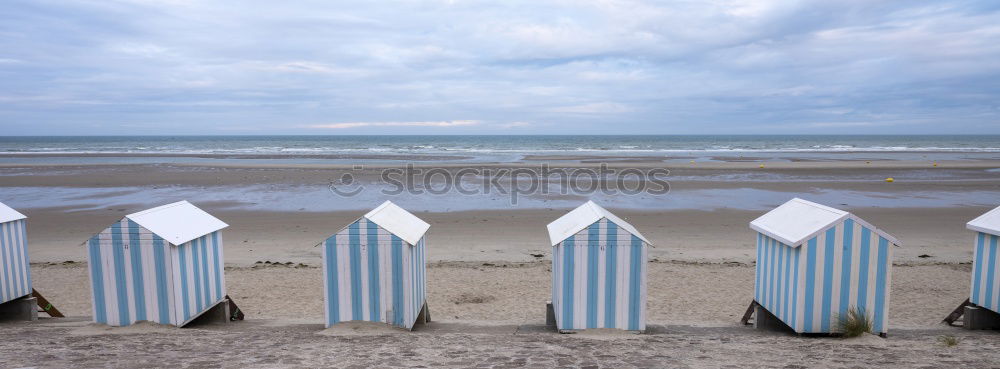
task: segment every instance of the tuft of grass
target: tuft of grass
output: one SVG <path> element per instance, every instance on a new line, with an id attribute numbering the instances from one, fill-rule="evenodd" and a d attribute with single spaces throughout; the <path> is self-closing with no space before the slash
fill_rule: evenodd
<path id="1" fill-rule="evenodd" d="M 952 347 L 957 345 L 960 343 L 960 339 L 956 337 L 947 335 L 946 335 L 938 337 L 938 341 L 940 342 L 947 347 Z"/>
<path id="2" fill-rule="evenodd" d="M 860 336 L 866 333 L 871 333 L 873 325 L 871 320 L 862 308 L 851 307 L 847 312 L 846 316 L 838 316 L 836 320 L 836 326 L 846 339 Z"/>

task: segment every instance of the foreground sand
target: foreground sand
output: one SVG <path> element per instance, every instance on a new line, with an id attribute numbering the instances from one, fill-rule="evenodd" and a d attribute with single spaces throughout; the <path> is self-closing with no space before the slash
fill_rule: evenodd
<path id="1" fill-rule="evenodd" d="M 0 352 L 12 354 L 0 356 L 0 366 L 11 367 L 42 365 L 48 367 L 224 367 L 228 368 L 327 367 L 359 368 L 376 367 L 548 368 L 557 367 L 642 367 L 743 368 L 747 367 L 790 368 L 828 367 L 833 368 L 880 367 L 895 368 L 974 367 L 996 367 L 1000 343 L 994 332 L 969 332 L 958 329 L 900 330 L 888 341 L 872 336 L 857 339 L 801 338 L 780 333 L 762 332 L 742 327 L 696 327 L 673 325 L 650 327 L 650 334 L 608 337 L 581 335 L 560 335 L 537 325 L 507 325 L 491 326 L 433 322 L 412 332 L 374 331 L 357 334 L 324 333 L 321 325 L 274 320 L 251 320 L 223 325 L 209 325 L 183 329 L 149 326 L 123 330 L 110 334 L 79 319 L 47 320 L 34 323 L 0 324 Z M 944 335 L 957 337 L 959 344 L 949 348 L 938 340 Z"/>

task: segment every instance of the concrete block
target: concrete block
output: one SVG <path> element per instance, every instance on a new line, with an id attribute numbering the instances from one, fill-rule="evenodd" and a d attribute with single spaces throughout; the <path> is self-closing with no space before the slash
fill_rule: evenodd
<path id="1" fill-rule="evenodd" d="M 27 296 L 10 301 L 6 303 L 0 304 L 0 320 L 19 321 L 34 321 L 38 319 L 37 313 L 38 309 L 36 297 Z"/>
<path id="2" fill-rule="evenodd" d="M 963 316 L 963 327 L 972 330 L 993 330 L 1000 329 L 1000 314 L 985 308 L 980 307 L 966 306 Z"/>
<path id="3" fill-rule="evenodd" d="M 183 325 L 185 326 L 207 324 L 221 324 L 230 322 L 231 313 L 230 311 L 228 298 L 223 300 L 196 318 L 192 320 L 187 324 Z"/>
<path id="4" fill-rule="evenodd" d="M 794 331 L 778 318 L 762 306 L 756 305 L 754 308 L 754 328 L 759 329 L 775 331 L 789 332 Z"/>
<path id="5" fill-rule="evenodd" d="M 430 314 L 428 306 L 426 302 L 425 302 L 418 313 L 415 324 L 425 324 L 430 322 Z"/>

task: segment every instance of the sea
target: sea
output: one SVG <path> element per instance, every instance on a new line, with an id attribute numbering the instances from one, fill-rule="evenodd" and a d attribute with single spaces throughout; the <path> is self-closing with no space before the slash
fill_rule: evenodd
<path id="1" fill-rule="evenodd" d="M 928 158 L 936 160 L 1000 159 L 1000 135 L 632 135 L 610 136 L 554 135 L 482 135 L 388 136 L 384 135 L 304 136 L 273 135 L 269 136 L 12 136 L 0 137 L 0 163 L 43 162 L 66 163 L 147 163 L 242 160 L 247 161 L 305 163 L 424 161 L 469 162 L 514 162 L 574 158 L 652 158 L 665 161 L 722 161 L 752 158 L 777 161 L 802 159 L 813 160 L 867 159 L 916 160 Z"/>
<path id="2" fill-rule="evenodd" d="M 882 183 L 887 176 L 895 177 L 896 182 L 985 183 L 1000 181 L 1000 168 L 950 169 L 931 167 L 931 160 L 1000 160 L 1000 135 L 952 136 L 840 136 L 794 135 L 745 136 L 727 135 L 557 136 L 452 136 L 98 136 L 76 137 L 0 137 L 0 200 L 18 208 L 60 208 L 72 211 L 92 211 L 111 208 L 138 209 L 184 199 L 200 204 L 264 211 L 308 211 L 363 210 L 389 199 L 413 211 L 444 211 L 522 208 L 572 208 L 587 198 L 613 207 L 649 210 L 726 209 L 767 210 L 794 196 L 846 208 L 996 206 L 1000 191 L 987 187 L 963 188 L 913 188 L 898 190 L 892 185 L 865 191 L 828 185 L 835 182 Z M 250 183 L 220 186 L 169 185 L 145 186 L 120 186 L 112 184 L 80 187 L 52 185 L 18 187 L 2 184 L 5 177 L 39 175 L 31 164 L 280 164 L 465 163 L 627 162 L 634 159 L 646 162 L 776 161 L 927 160 L 928 168 L 922 169 L 825 173 L 819 170 L 793 173 L 764 171 L 677 171 L 666 178 L 671 184 L 719 182 L 708 186 L 681 185 L 664 194 L 583 193 L 572 191 L 567 195 L 534 193 L 519 196 L 487 191 L 471 195 L 458 192 L 387 195 L 385 183 L 292 183 L 279 185 Z M 42 165 L 46 174 L 61 174 L 90 171 L 89 166 L 61 168 Z M 801 183 L 800 190 L 791 192 L 764 183 Z M 349 197 L 331 189 L 345 185 L 347 190 L 364 189 Z"/>

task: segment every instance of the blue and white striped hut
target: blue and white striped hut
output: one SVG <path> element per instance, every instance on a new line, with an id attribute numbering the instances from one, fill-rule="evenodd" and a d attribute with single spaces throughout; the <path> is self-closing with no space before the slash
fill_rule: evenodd
<path id="1" fill-rule="evenodd" d="M 836 333 L 838 317 L 846 317 L 850 309 L 862 310 L 872 319 L 874 332 L 884 335 L 887 331 L 892 259 L 892 246 L 899 244 L 895 238 L 848 212 L 800 199 L 794 198 L 751 222 L 749 227 L 758 232 L 755 290 L 755 301 L 798 333 Z"/>
<path id="2" fill-rule="evenodd" d="M 970 293 L 970 303 L 995 312 L 1000 313 L 1000 257 L 998 257 L 998 238 L 1000 238 L 1000 206 L 967 223 L 967 228 L 977 232 L 975 239 L 973 270 Z"/>
<path id="3" fill-rule="evenodd" d="M 341 322 L 360 320 L 364 321 L 381 322 L 411 330 L 419 317 L 427 318 L 421 311 L 426 308 L 425 294 L 426 280 L 426 257 L 425 234 L 431 225 L 391 202 L 386 201 L 323 242 L 324 301 L 326 328 Z"/>
<path id="4" fill-rule="evenodd" d="M 614 328 L 633 331 L 646 331 L 646 266 L 649 241 L 630 224 L 593 202 L 589 201 L 547 225 L 553 251 L 552 278 L 552 302 L 557 328 L 561 331 L 579 330 L 591 328 Z"/>
<path id="5" fill-rule="evenodd" d="M 0 304 L 8 302 L 32 294 L 32 285 L 26 238 L 26 216 L 0 202 Z"/>
<path id="6" fill-rule="evenodd" d="M 220 231 L 228 225 L 186 201 L 181 201 L 128 215 L 93 237 L 87 242 L 93 302 L 94 322 L 117 326 L 127 326 L 142 320 L 178 326 L 183 326 L 211 308 L 225 300 L 226 293 L 222 237 Z"/>

